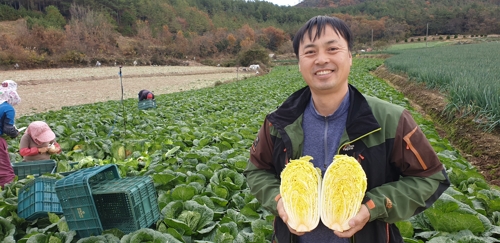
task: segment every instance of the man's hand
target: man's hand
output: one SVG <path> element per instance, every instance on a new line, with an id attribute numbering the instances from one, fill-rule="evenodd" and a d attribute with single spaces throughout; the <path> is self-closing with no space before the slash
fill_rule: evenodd
<path id="1" fill-rule="evenodd" d="M 304 234 L 304 232 L 298 232 L 293 229 L 289 226 L 287 222 L 288 220 L 288 216 L 284 208 L 283 202 L 281 197 L 277 203 L 277 208 L 280 218 L 284 221 L 291 233 L 296 235 L 300 236 Z"/>
<path id="2" fill-rule="evenodd" d="M 370 213 L 366 205 L 362 204 L 359 211 L 349 222 L 350 229 L 343 232 L 334 231 L 334 232 L 338 237 L 345 238 L 349 238 L 353 236 L 354 234 L 362 229 L 370 219 Z"/>

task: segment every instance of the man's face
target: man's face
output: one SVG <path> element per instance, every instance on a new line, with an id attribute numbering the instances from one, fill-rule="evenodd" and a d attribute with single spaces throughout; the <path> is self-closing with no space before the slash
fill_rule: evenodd
<path id="1" fill-rule="evenodd" d="M 340 91 L 347 88 L 348 77 L 352 63 L 352 56 L 348 48 L 347 41 L 336 33 L 332 27 L 327 25 L 319 38 L 315 40 L 311 40 L 307 34 L 304 36 L 299 48 L 299 69 L 305 81 L 311 89 L 312 92 L 317 94 L 324 93 L 328 93 Z M 316 31 L 316 27 L 313 28 L 313 38 Z"/>

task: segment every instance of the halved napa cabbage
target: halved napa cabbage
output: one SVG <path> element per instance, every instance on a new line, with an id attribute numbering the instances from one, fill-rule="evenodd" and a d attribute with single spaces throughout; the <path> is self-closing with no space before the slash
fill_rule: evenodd
<path id="1" fill-rule="evenodd" d="M 335 231 L 342 232 L 350 228 L 348 223 L 350 219 L 354 217 L 358 212 L 366 191 L 367 185 L 366 175 L 360 164 L 355 158 L 345 155 L 336 155 L 332 163 L 327 169 L 322 182 L 321 199 L 320 203 L 321 207 L 321 220 L 327 227 Z"/>
<path id="2" fill-rule="evenodd" d="M 305 156 L 295 160 L 291 160 L 285 167 L 281 174 L 281 179 L 280 192 L 283 202 L 285 210 L 288 215 L 288 225 L 298 232 L 309 232 L 316 228 L 319 223 L 320 217 L 319 211 L 320 207 L 319 203 L 321 187 L 321 171 L 313 165 L 310 161 L 313 158 L 310 156 Z"/>

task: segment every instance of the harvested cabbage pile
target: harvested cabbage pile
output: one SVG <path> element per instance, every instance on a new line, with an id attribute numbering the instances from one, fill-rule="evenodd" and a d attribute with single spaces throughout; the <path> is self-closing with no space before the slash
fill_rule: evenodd
<path id="1" fill-rule="evenodd" d="M 321 178 L 321 170 L 317 168 L 310 162 L 313 158 L 309 156 L 302 157 L 297 160 L 290 160 L 281 174 L 281 179 L 280 192 L 283 202 L 285 210 L 288 215 L 288 225 L 298 232 L 309 232 L 316 228 L 320 219 L 329 228 L 335 231 L 342 232 L 350 228 L 348 223 L 350 219 L 356 215 L 362 202 L 367 186 L 366 174 L 356 159 L 346 155 L 336 155 L 332 163 L 327 169 L 323 178 Z"/>
<path id="2" fill-rule="evenodd" d="M 288 215 L 288 225 L 298 232 L 308 232 L 316 228 L 319 223 L 320 217 L 319 208 L 320 208 L 319 204 L 321 185 L 321 171 L 313 165 L 310 161 L 313 157 L 309 156 L 305 156 L 295 160 L 291 160 L 285 167 L 281 174 L 281 181 L 280 192 L 285 210 Z"/>
<path id="3" fill-rule="evenodd" d="M 326 170 L 322 183 L 321 200 L 321 220 L 327 227 L 335 231 L 342 232 L 350 228 L 348 223 L 350 219 L 354 217 L 358 212 L 364 196 L 367 186 L 366 174 L 359 163 L 355 158 L 345 155 L 336 155 L 332 163 Z"/>

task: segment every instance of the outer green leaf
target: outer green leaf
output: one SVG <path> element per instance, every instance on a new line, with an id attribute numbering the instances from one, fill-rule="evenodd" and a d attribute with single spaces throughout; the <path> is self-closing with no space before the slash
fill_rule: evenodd
<path id="1" fill-rule="evenodd" d="M 170 171 L 167 171 L 161 174 L 155 174 L 152 176 L 154 183 L 162 185 L 165 185 L 169 183 L 178 178 L 178 175 Z"/>
<path id="2" fill-rule="evenodd" d="M 186 201 L 191 199 L 195 196 L 194 195 L 198 194 L 198 189 L 191 185 L 185 185 L 181 184 L 183 185 L 177 185 L 172 191 L 172 198 L 175 200 L 179 200 Z"/>
<path id="3" fill-rule="evenodd" d="M 264 234 L 266 236 L 270 236 L 272 235 L 274 230 L 273 226 L 264 220 L 253 220 L 251 224 L 251 228 L 253 232 L 260 232 Z"/>
<path id="4" fill-rule="evenodd" d="M 195 201 L 188 201 L 184 203 L 185 209 L 188 210 L 199 213 L 201 217 L 200 218 L 197 223 L 193 229 L 197 231 L 202 229 L 207 225 L 213 221 L 213 218 L 214 214 L 213 210 L 208 207 L 204 205 L 201 205 Z"/>
<path id="5" fill-rule="evenodd" d="M 193 234 L 193 232 L 190 226 L 183 221 L 183 220 L 171 218 L 165 218 L 164 221 L 169 227 L 176 229 L 182 232 L 183 232 L 184 235 L 188 235 L 189 236 Z"/>
<path id="6" fill-rule="evenodd" d="M 1 242 L 5 242 L 14 243 L 14 235 L 16 230 L 14 225 L 6 219 L 0 217 L 0 240 Z"/>
<path id="7" fill-rule="evenodd" d="M 434 229 L 439 231 L 450 232 L 456 232 L 467 229 L 471 231 L 475 234 L 484 233 L 485 229 L 478 217 L 474 215 L 451 212 L 443 213 L 443 212 L 433 208 L 430 208 L 423 212 L 429 219 Z"/>
<path id="8" fill-rule="evenodd" d="M 237 226 L 234 222 L 231 222 L 227 223 L 221 224 L 221 226 L 217 229 L 215 238 L 215 242 L 217 242 L 232 243 L 238 234 L 238 231 Z"/>
<path id="9" fill-rule="evenodd" d="M 243 175 L 232 170 L 225 168 L 223 168 L 215 173 L 213 177 L 209 181 L 217 185 L 221 185 L 231 190 L 238 190 L 242 189 L 242 185 L 245 183 L 245 179 Z"/>
<path id="10" fill-rule="evenodd" d="M 141 242 L 162 243 L 183 243 L 174 237 L 170 235 L 165 233 L 161 233 L 148 228 L 144 228 L 126 235 L 121 239 L 121 243 L 136 243 Z"/>
<path id="11" fill-rule="evenodd" d="M 457 243 L 451 239 L 447 237 L 437 237 L 435 238 L 430 239 L 432 240 L 427 241 L 427 243 Z"/>
<path id="12" fill-rule="evenodd" d="M 403 237 L 412 238 L 414 233 L 414 230 L 412 225 L 410 221 L 398 221 L 400 222 L 396 222 L 396 226 L 397 226 L 400 232 Z"/>

